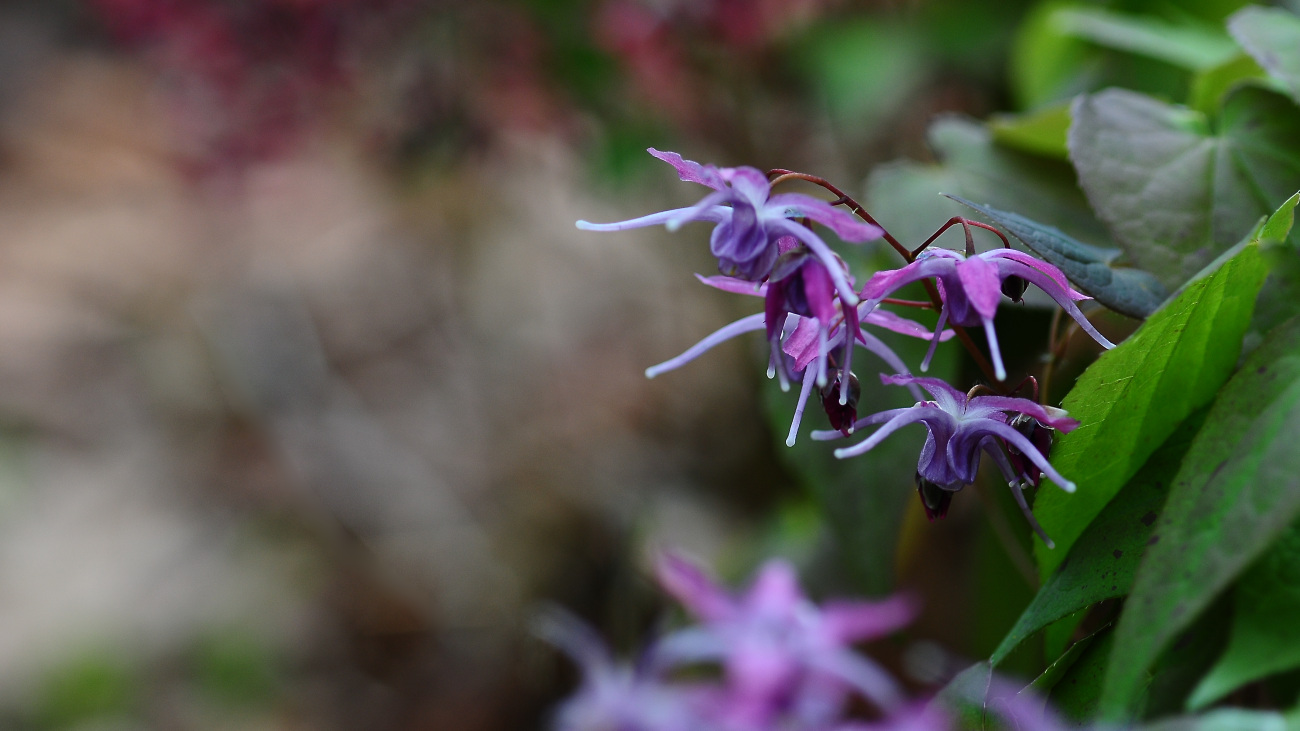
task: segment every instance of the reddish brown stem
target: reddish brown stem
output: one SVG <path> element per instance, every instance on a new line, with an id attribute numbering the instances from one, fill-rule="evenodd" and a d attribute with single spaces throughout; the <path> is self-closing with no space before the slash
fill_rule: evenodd
<path id="1" fill-rule="evenodd" d="M 883 238 L 909 263 L 911 262 L 910 252 L 868 213 L 858 202 L 825 179 L 811 175 L 783 169 L 775 169 L 768 171 L 767 176 L 771 179 L 770 184 L 774 186 L 779 183 L 788 180 L 802 180 L 823 187 L 838 198 L 831 205 L 845 205 L 866 222 L 881 229 Z"/>
<path id="2" fill-rule="evenodd" d="M 892 298 L 885 298 L 881 300 L 881 304 L 887 304 L 926 309 L 934 309 L 933 303 L 927 301 L 907 300 Z"/>

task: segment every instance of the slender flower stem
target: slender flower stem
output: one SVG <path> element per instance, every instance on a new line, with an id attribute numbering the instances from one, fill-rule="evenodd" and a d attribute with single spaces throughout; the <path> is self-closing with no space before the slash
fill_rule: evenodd
<path id="1" fill-rule="evenodd" d="M 864 208 L 851 197 L 823 178 L 807 174 L 784 169 L 774 169 L 767 172 L 768 177 L 772 179 L 769 184 L 774 186 L 780 182 L 794 179 L 806 181 L 820 186 L 837 196 L 837 200 L 830 203 L 834 205 L 844 204 L 865 221 L 880 228 L 885 239 L 908 263 L 912 261 L 909 250 L 905 247 L 871 216 L 867 212 Z"/>
<path id="2" fill-rule="evenodd" d="M 884 298 L 880 303 L 924 309 L 934 309 L 933 303 L 928 301 L 908 300 L 893 298 Z"/>

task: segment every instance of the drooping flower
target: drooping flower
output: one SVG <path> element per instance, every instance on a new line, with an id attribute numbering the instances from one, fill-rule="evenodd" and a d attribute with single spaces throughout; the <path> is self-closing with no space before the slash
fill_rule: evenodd
<path id="1" fill-rule="evenodd" d="M 698 277 L 704 283 L 727 292 L 764 297 L 764 312 L 742 318 L 714 332 L 678 356 L 645 370 L 648 378 L 679 368 L 717 345 L 743 333 L 765 329 L 770 345 L 769 376 L 778 376 L 785 390 L 790 379 L 801 379 L 801 389 L 786 444 L 793 447 L 806 405 L 815 386 L 822 387 L 822 401 L 833 426 L 849 434 L 856 419 L 855 377 L 851 373 L 853 343 L 868 348 L 897 372 L 908 373 L 907 367 L 888 345 L 861 326 L 867 324 L 919 338 L 931 337 L 930 331 L 920 324 L 889 312 L 861 304 L 845 308 L 842 297 L 828 285 L 830 278 L 823 265 L 804 248 L 790 241 L 769 281 L 756 287 L 753 283 L 729 277 Z M 944 330 L 938 335 L 943 341 L 953 336 L 953 330 Z M 857 317 L 844 318 L 845 311 L 856 313 Z"/>
<path id="2" fill-rule="evenodd" d="M 905 375 L 881 376 L 882 383 L 898 385 L 918 384 L 931 394 L 932 400 L 921 401 L 911 407 L 883 411 L 858 420 L 857 428 L 881 423 L 880 428 L 859 444 L 835 450 L 835 456 L 842 458 L 857 456 L 870 450 L 898 429 L 913 423 L 922 423 L 929 431 L 918 461 L 917 477 L 922 499 L 931 517 L 935 517 L 934 500 L 942 501 L 938 515 L 946 508 L 946 500 L 935 491 L 954 492 L 975 481 L 982 452 L 989 453 L 1002 471 L 1022 512 L 1038 534 L 1049 547 L 1053 545 L 1033 516 L 1022 493 L 1021 474 L 1010 463 L 1003 449 L 1013 448 L 1030 464 L 1069 493 L 1075 491 L 1075 484 L 1061 476 L 1051 465 L 1041 447 L 1010 423 L 1018 416 L 1030 417 L 1041 425 L 1067 432 L 1079 425 L 1059 409 L 1041 405 L 1029 399 L 992 395 L 970 396 L 935 378 L 921 378 Z M 813 432 L 813 438 L 823 440 L 841 437 L 840 432 Z"/>
<path id="3" fill-rule="evenodd" d="M 656 565 L 660 585 L 702 623 L 665 637 L 656 650 L 659 661 L 673 666 L 701 662 L 720 662 L 724 668 L 728 691 L 718 715 L 741 727 L 764 728 L 776 717 L 794 717 L 811 729 L 820 727 L 840 717 L 851 692 L 855 691 L 886 712 L 898 707 L 902 699 L 897 683 L 877 665 L 851 650 L 852 643 L 886 636 L 910 622 L 917 608 L 909 598 L 900 596 L 879 602 L 829 602 L 821 609 L 801 594 L 792 566 L 776 559 L 764 565 L 747 591 L 735 596 L 723 589 L 696 566 L 678 556 L 666 555 Z"/>
<path id="4" fill-rule="evenodd" d="M 831 249 L 814 231 L 792 219 L 805 218 L 826 226 L 846 242 L 859 243 L 879 238 L 883 233 L 878 227 L 859 221 L 847 212 L 810 196 L 793 193 L 772 194 L 768 179 L 761 171 L 751 167 L 721 168 L 685 160 L 679 154 L 651 149 L 647 152 L 673 166 L 682 181 L 699 183 L 714 190 L 693 206 L 665 211 L 617 223 L 597 224 L 579 220 L 576 227 L 584 230 L 613 231 L 662 224 L 672 230 L 689 221 L 707 221 L 715 224 L 710 243 L 711 252 L 717 258 L 720 273 L 751 282 L 761 282 L 769 276 L 779 254 L 778 239 L 788 236 L 802 242 L 825 266 L 842 298 L 851 304 L 857 304 L 858 296 L 848 282 Z"/>
<path id="5" fill-rule="evenodd" d="M 702 731 L 706 729 L 699 699 L 704 696 L 698 690 L 665 683 L 653 671 L 650 662 L 635 666 L 616 662 L 600 639 L 588 626 L 563 610 L 551 609 L 536 619 L 534 629 L 537 634 L 567 654 L 582 670 L 581 686 L 554 711 L 551 727 L 557 731 L 604 731 L 609 728 L 624 731 Z"/>
<path id="6" fill-rule="evenodd" d="M 862 299 L 872 307 L 903 286 L 930 277 L 936 278 L 943 303 L 938 329 L 950 322 L 963 327 L 981 327 L 986 335 L 997 379 L 1004 381 L 1006 374 L 993 324 L 993 319 L 1003 293 L 1018 301 L 1026 282 L 1038 286 L 1073 318 L 1085 332 L 1105 348 L 1115 347 L 1086 318 L 1074 302 L 1090 298 L 1071 288 L 1062 272 L 1056 267 L 1025 253 L 1006 247 L 981 253 L 964 255 L 956 251 L 931 248 L 921 253 L 914 262 L 897 270 L 876 272 L 863 287 Z M 934 344 L 922 364 L 921 371 L 927 370 Z"/>

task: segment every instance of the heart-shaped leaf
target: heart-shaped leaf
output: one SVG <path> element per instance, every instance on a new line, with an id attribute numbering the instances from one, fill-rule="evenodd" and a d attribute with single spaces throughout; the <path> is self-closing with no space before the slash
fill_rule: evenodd
<path id="1" fill-rule="evenodd" d="M 1300 103 L 1300 17 L 1283 9 L 1256 7 L 1248 7 L 1233 15 L 1228 22 L 1229 32 L 1252 57 L 1274 78 L 1283 84 L 1296 101 Z"/>
<path id="2" fill-rule="evenodd" d="M 1215 123 L 1199 112 L 1126 90 L 1111 89 L 1077 99 L 1073 108 L 1069 147 L 1081 184 L 1092 205 L 1134 264 L 1155 274 L 1168 287 L 1177 287 L 1233 244 L 1262 215 L 1267 215 L 1300 187 L 1300 148 L 1293 143 L 1300 138 L 1300 110 L 1287 98 L 1259 87 L 1245 86 L 1230 92 Z"/>

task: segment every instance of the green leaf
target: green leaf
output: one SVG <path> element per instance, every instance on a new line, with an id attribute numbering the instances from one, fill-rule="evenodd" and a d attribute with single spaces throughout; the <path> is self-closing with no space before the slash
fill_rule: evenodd
<path id="1" fill-rule="evenodd" d="M 1114 635 L 1112 627 L 1108 626 L 1086 638 L 1092 640 L 1079 654 L 1076 660 L 1051 690 L 1047 701 L 1061 714 L 1075 721 L 1089 720 L 1093 716 L 1101 691 L 1106 664 L 1110 656 Z M 1071 650 L 1083 643 L 1081 639 Z"/>
<path id="2" fill-rule="evenodd" d="M 1059 546 L 1054 550 L 1035 545 L 1041 577 L 1049 577 L 1085 529 L 1146 460 L 1192 412 L 1209 403 L 1235 366 L 1254 303 L 1267 271 L 1257 240 L 1251 239 L 1206 276 L 1195 279 L 1153 315 L 1129 339 L 1102 355 L 1080 378 L 1061 404 L 1082 425 L 1059 438 L 1051 455 L 1057 471 L 1080 486 L 1074 495 L 1052 490 L 1040 493 L 1035 504 L 1035 516 Z"/>
<path id="3" fill-rule="evenodd" d="M 1134 702 L 1146 671 L 1169 642 L 1254 560 L 1262 554 L 1300 514 L 1300 450 L 1295 450 L 1295 435 L 1300 432 L 1300 321 L 1297 317 L 1274 330 L 1222 390 L 1178 473 L 1158 525 L 1159 542 L 1149 549 L 1116 630 L 1116 657 L 1124 659 L 1108 668 L 1102 710 L 1110 718 L 1121 718 Z"/>
<path id="4" fill-rule="evenodd" d="M 1068 556 L 1046 582 L 989 660 L 995 667 L 1023 640 L 1053 622 L 1098 602 L 1127 594 L 1141 558 L 1144 554 L 1156 519 L 1163 505 L 1169 485 L 1204 418 L 1203 410 L 1190 417 L 1151 457 L 1088 527 L 1069 552 Z"/>
<path id="5" fill-rule="evenodd" d="M 1069 7 L 1056 12 L 1054 21 L 1063 33 L 1111 48 L 1151 57 L 1191 71 L 1198 71 L 1215 66 L 1227 60 L 1237 53 L 1236 46 L 1228 36 L 1216 27 L 1191 22 L 1173 23 L 1154 16 L 1128 15 L 1098 8 L 1082 7 Z"/>
<path id="6" fill-rule="evenodd" d="M 1247 52 L 1274 78 L 1283 84 L 1296 101 L 1300 103 L 1300 17 L 1288 11 L 1274 8 L 1248 7 L 1238 12 L 1229 19 L 1228 30 Z"/>
<path id="7" fill-rule="evenodd" d="M 1109 632 L 1111 625 L 1107 624 L 1104 628 L 1081 639 L 1070 646 L 1037 677 L 1025 688 L 1035 692 L 1046 698 L 1053 688 L 1065 678 L 1074 664 L 1080 660 L 1085 650 L 1095 642 L 1102 633 Z"/>
<path id="8" fill-rule="evenodd" d="M 1189 716 L 1167 719 L 1137 727 L 1137 731 L 1288 731 L 1287 721 L 1281 714 L 1269 711 L 1260 711 L 1232 708 L 1222 708 L 1197 716 Z"/>
<path id="9" fill-rule="evenodd" d="M 1066 101 L 1032 112 L 1018 115 L 1006 114 L 995 114 L 990 117 L 988 126 L 996 142 L 1017 150 L 1064 160 L 1068 160 L 1067 133 L 1070 122 L 1070 105 Z"/>
<path id="10" fill-rule="evenodd" d="M 1018 214 L 976 204 L 955 196 L 948 196 L 982 213 L 1004 228 L 1034 252 L 1062 270 L 1068 279 L 1086 293 L 1113 310 L 1140 319 L 1147 317 L 1163 303 L 1169 293 L 1151 273 L 1131 268 L 1113 268 L 1108 264 L 1120 255 L 1119 250 L 1098 248 L 1073 239 L 1055 227 L 1043 225 Z"/>
<path id="11" fill-rule="evenodd" d="M 1073 169 L 1064 162 L 1012 150 L 995 143 L 991 132 L 983 125 L 960 116 L 941 117 L 929 128 L 928 141 L 942 164 L 924 164 L 906 160 L 876 167 L 867 181 L 867 204 L 873 215 L 905 245 L 917 246 L 950 217 L 968 213 L 964 206 L 938 197 L 940 193 L 950 193 L 1020 212 L 1037 220 L 1049 220 L 1069 235 L 1087 241 L 1109 242 L 1109 235 L 1094 215 L 1076 183 Z"/>
<path id="12" fill-rule="evenodd" d="M 1243 574 L 1233 592 L 1235 606 L 1228 648 L 1197 688 L 1188 704 L 1193 709 L 1204 707 L 1245 684 L 1273 674 L 1300 667 L 1300 600 L 1300 525 L 1293 525 L 1267 554 Z"/>
<path id="13" fill-rule="evenodd" d="M 1073 5 L 1065 2 L 1044 2 L 1038 4 L 1026 17 L 1018 30 L 1011 49 L 1010 70 L 1010 81 L 1013 92 L 1022 108 L 1033 108 L 1063 100 L 1086 89 L 1096 67 L 1089 44 L 1066 33 L 1059 27 L 1055 19 L 1057 12 Z"/>
<path id="14" fill-rule="evenodd" d="M 1215 131 L 1204 114 L 1116 88 L 1076 100 L 1069 138 L 1071 156 L 1088 199 L 1135 265 L 1156 274 L 1166 286 L 1176 287 L 1237 241 L 1242 232 L 1300 188 L 1300 109 L 1283 97 L 1263 89 L 1246 86 L 1229 94 Z"/>
<path id="15" fill-rule="evenodd" d="M 1246 82 L 1255 82 L 1268 78 L 1265 71 L 1249 54 L 1241 53 L 1216 66 L 1202 70 L 1193 77 L 1188 103 L 1190 107 L 1208 115 L 1217 112 L 1223 99 L 1231 90 Z"/>

